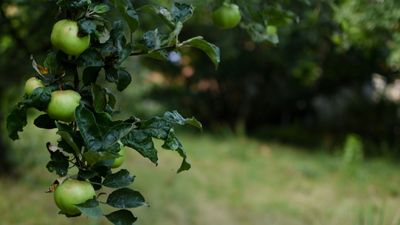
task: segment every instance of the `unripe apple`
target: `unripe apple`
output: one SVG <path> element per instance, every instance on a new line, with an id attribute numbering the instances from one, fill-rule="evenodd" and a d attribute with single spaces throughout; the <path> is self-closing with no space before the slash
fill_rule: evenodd
<path id="1" fill-rule="evenodd" d="M 93 187 L 89 182 L 85 181 L 81 181 L 73 179 L 67 179 L 57 187 L 54 193 L 54 199 L 56 204 L 61 211 L 65 214 L 69 216 L 76 216 L 82 213 L 80 211 L 75 205 L 84 203 L 90 199 L 96 196 L 95 191 Z"/>
<path id="2" fill-rule="evenodd" d="M 212 18 L 215 25 L 223 29 L 229 29 L 234 27 L 238 25 L 241 20 L 241 14 L 239 6 L 235 4 L 225 3 L 223 5 L 213 12 Z"/>
<path id="3" fill-rule="evenodd" d="M 121 147 L 121 148 L 119 152 L 118 151 L 119 157 L 115 159 L 111 167 L 113 168 L 117 168 L 121 166 L 123 163 L 125 159 L 125 148 L 122 144 Z"/>
<path id="4" fill-rule="evenodd" d="M 81 97 L 79 93 L 72 90 L 59 90 L 61 91 L 56 91 L 52 92 L 50 102 L 48 106 L 47 111 L 49 115 L 52 119 L 59 120 L 65 122 L 72 122 L 75 118 L 75 111 L 78 106 L 79 106 Z"/>
<path id="5" fill-rule="evenodd" d="M 35 89 L 40 87 L 44 87 L 44 86 L 43 82 L 39 79 L 35 77 L 31 77 L 26 81 L 24 90 L 25 94 L 30 95 L 32 94 Z"/>
<path id="6" fill-rule="evenodd" d="M 65 53 L 74 56 L 78 56 L 88 48 L 90 44 L 90 35 L 82 37 L 78 37 L 79 28 L 77 22 L 75 21 L 65 19 L 57 22 L 53 27 L 51 35 L 51 42 L 55 48 L 59 49 Z"/>

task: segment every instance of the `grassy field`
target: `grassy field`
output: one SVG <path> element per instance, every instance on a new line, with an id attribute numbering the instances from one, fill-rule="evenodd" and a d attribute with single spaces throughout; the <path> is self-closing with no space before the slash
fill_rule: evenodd
<path id="1" fill-rule="evenodd" d="M 323 154 L 308 153 L 297 148 L 275 143 L 265 143 L 247 138 L 221 137 L 206 134 L 202 135 L 183 134 L 183 141 L 192 161 L 193 169 L 188 172 L 177 175 L 175 171 L 179 165 L 179 160 L 173 152 L 162 151 L 160 155 L 160 165 L 155 167 L 132 150 L 128 156 L 128 161 L 124 166 L 132 170 L 138 176 L 133 186 L 144 194 L 150 206 L 134 210 L 139 219 L 137 224 L 146 225 L 327 225 L 400 225 L 400 182 L 399 167 L 383 160 L 366 161 L 357 165 L 344 165 L 340 157 Z M 45 144 L 45 137 L 55 140 L 55 136 L 50 132 L 43 132 L 36 129 L 32 129 L 23 134 L 24 142 L 20 141 L 13 144 L 16 152 L 16 159 L 22 161 L 23 167 L 29 169 L 18 180 L 7 178 L 0 178 L 0 225 L 50 225 L 83 224 L 87 225 L 108 224 L 105 220 L 96 221 L 86 218 L 68 220 L 58 214 L 51 195 L 44 192 L 55 177 L 44 170 L 47 157 L 45 149 L 41 147 Z"/>

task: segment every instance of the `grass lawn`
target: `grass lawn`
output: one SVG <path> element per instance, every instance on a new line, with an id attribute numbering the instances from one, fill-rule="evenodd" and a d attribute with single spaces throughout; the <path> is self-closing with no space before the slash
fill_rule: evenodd
<path id="1" fill-rule="evenodd" d="M 358 165 L 345 166 L 340 157 L 325 154 L 309 153 L 293 147 L 275 143 L 265 143 L 247 138 L 217 137 L 207 134 L 199 135 L 183 134 L 182 142 L 188 151 L 193 167 L 190 171 L 177 175 L 175 172 L 180 162 L 174 152 L 160 151 L 160 163 L 157 168 L 133 151 L 129 151 L 127 161 L 123 167 L 128 168 L 137 176 L 133 187 L 142 192 L 151 207 L 136 208 L 135 213 L 139 218 L 137 224 L 144 225 L 396 225 L 400 224 L 400 182 L 399 167 L 384 160 L 366 161 Z M 23 162 L 24 168 L 29 168 L 19 180 L 0 178 L 0 224 L 7 225 L 21 224 L 26 225 L 109 224 L 103 220 L 97 221 L 86 218 L 67 219 L 60 215 L 56 215 L 58 211 L 53 202 L 52 195 L 44 193 L 55 177 L 44 169 L 48 155 L 44 147 L 45 137 L 56 138 L 51 132 L 43 132 L 33 128 L 23 134 L 24 141 L 13 143 L 16 153 L 16 158 Z"/>

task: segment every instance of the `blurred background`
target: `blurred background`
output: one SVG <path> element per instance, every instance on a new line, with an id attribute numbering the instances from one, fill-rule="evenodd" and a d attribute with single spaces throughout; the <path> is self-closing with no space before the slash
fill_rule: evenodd
<path id="1" fill-rule="evenodd" d="M 178 175 L 174 174 L 180 163 L 173 153 L 161 152 L 160 164 L 157 168 L 131 150 L 124 167 L 132 170 L 137 176 L 134 186 L 146 196 L 151 207 L 135 210 L 140 225 L 201 225 L 205 224 L 238 225 L 312 225 L 316 224 L 333 225 L 400 225 L 400 180 L 399 171 L 400 141 L 400 2 L 396 0 L 311 0 L 306 1 L 281 1 L 273 4 L 270 16 L 271 22 L 278 12 L 287 15 L 287 20 L 277 21 L 278 31 L 270 27 L 268 41 L 260 41 L 260 36 L 246 24 L 231 30 L 220 30 L 211 23 L 211 12 L 219 3 L 212 1 L 191 1 L 197 8 L 195 15 L 184 29 L 182 38 L 201 35 L 221 48 L 222 62 L 217 71 L 201 51 L 193 50 L 176 56 L 174 62 L 164 62 L 143 58 L 132 58 L 125 64 L 134 77 L 134 83 L 124 92 L 118 95 L 120 109 L 130 115 L 148 118 L 168 110 L 178 109 L 185 116 L 195 115 L 204 124 L 204 134 L 189 130 L 178 131 L 193 165 L 193 170 Z M 24 82 L 34 73 L 30 59 L 31 54 L 40 62 L 51 47 L 48 37 L 58 14 L 54 2 L 43 0 L 0 0 L 0 94 L 1 106 L 0 119 L 2 130 L 0 140 L 0 223 L 5 225 L 90 224 L 107 224 L 107 221 L 95 221 L 85 218 L 69 220 L 58 214 L 51 195 L 44 193 L 55 178 L 44 169 L 49 157 L 44 143 L 58 140 L 55 131 L 40 130 L 32 125 L 32 119 L 39 113 L 32 110 L 29 124 L 19 141 L 11 142 L 6 134 L 4 121 L 10 109 L 22 98 Z M 264 0 L 251 0 L 246 3 L 256 5 Z M 155 1 L 166 5 L 172 1 L 159 0 Z"/>

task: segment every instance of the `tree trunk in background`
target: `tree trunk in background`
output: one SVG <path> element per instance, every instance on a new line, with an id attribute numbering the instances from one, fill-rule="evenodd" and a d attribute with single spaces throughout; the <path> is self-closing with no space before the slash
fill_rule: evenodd
<path id="1" fill-rule="evenodd" d="M 4 139 L 2 139 L 6 137 L 0 137 L 0 176 L 4 175 L 8 175 L 11 171 L 12 173 L 12 164 L 10 161 L 8 149 L 9 151 L 9 149 L 6 143 L 4 143 Z M 1 123 L 4 127 L 6 125 L 5 120 L 6 116 L 2 114 L 4 113 L 0 111 L 0 125 Z M 0 99 L 3 99 L 3 95 L 1 91 L 0 94 Z M 4 131 L 6 130 L 4 129 L 3 129 Z M 5 136 L 7 135 L 2 135 Z"/>

